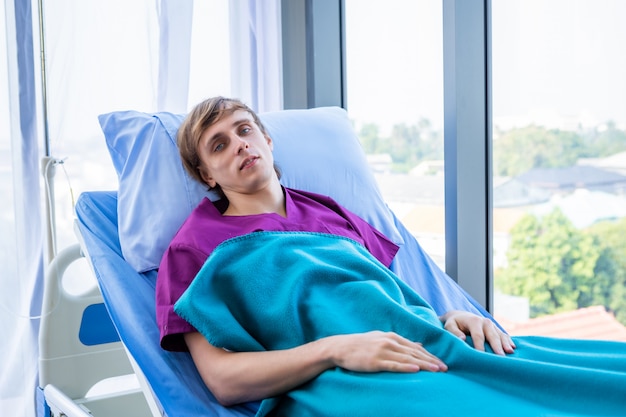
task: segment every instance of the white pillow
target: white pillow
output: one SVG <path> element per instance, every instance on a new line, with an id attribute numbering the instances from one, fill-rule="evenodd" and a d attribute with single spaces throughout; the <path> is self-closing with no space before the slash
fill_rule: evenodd
<path id="1" fill-rule="evenodd" d="M 185 116 L 163 112 L 150 114 L 133 111 L 121 111 L 98 116 L 119 180 L 118 203 L 118 226 L 121 249 L 126 261 L 139 272 L 157 268 L 164 252 L 180 226 L 196 205 L 205 197 L 215 199 L 215 195 L 208 192 L 207 187 L 191 178 L 183 168 L 176 144 L 176 133 Z M 403 244 L 402 238 L 394 223 L 392 215 L 382 198 L 346 111 L 336 106 L 303 110 L 286 110 L 259 115 L 274 142 L 274 158 L 282 173 L 281 181 L 285 186 L 330 196 L 344 206 L 363 218 L 397 244 Z"/>

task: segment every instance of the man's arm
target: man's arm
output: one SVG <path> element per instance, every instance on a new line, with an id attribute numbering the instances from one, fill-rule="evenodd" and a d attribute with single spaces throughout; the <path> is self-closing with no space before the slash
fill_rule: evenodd
<path id="1" fill-rule="evenodd" d="M 327 369 L 338 367 L 359 372 L 390 372 L 447 371 L 447 366 L 438 358 L 428 352 L 422 345 L 390 332 L 373 331 L 366 333 L 331 336 L 292 349 L 256 352 L 233 352 L 212 346 L 199 332 L 185 333 L 185 340 L 197 368 L 205 383 L 221 404 L 229 405 L 271 397 L 288 391 L 314 378 Z M 514 353 L 515 345 L 510 336 L 503 332 L 489 319 L 465 311 L 451 311 L 440 317 L 445 329 L 464 340 L 467 335 L 471 336 L 476 349 L 483 351 L 486 341 L 496 354 Z"/>
<path id="2" fill-rule="evenodd" d="M 185 340 L 197 368 L 204 382 L 222 405 L 229 405 L 271 397 L 288 391 L 314 378 L 327 369 L 338 367 L 360 372 L 416 372 L 420 370 L 439 371 L 446 371 L 447 367 L 443 362 L 425 350 L 421 344 L 410 341 L 396 334 L 376 331 L 358 334 L 332 336 L 291 349 L 259 352 L 232 352 L 212 346 L 199 332 L 185 333 Z"/>

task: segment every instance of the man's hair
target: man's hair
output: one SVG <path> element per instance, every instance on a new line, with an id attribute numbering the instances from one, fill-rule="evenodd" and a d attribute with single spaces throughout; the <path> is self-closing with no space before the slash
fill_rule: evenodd
<path id="1" fill-rule="evenodd" d="M 182 161 L 185 168 L 191 176 L 202 183 L 206 184 L 200 173 L 200 159 L 198 153 L 198 146 L 205 130 L 225 117 L 239 110 L 243 110 L 248 112 L 252 116 L 254 121 L 264 136 L 269 136 L 266 129 L 256 113 L 240 100 L 218 96 L 204 100 L 193 108 L 181 125 L 177 134 L 177 143 Z M 217 190 L 221 195 L 221 190 Z M 280 176 L 278 169 L 277 174 Z"/>

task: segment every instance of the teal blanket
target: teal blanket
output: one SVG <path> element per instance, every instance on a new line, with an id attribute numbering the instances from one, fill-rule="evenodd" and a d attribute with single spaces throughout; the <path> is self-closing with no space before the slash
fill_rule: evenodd
<path id="1" fill-rule="evenodd" d="M 450 369 L 445 373 L 418 372 L 410 374 L 350 372 L 340 368 L 330 370 L 286 394 L 262 402 L 258 415 L 305 416 L 530 416 L 626 416 L 626 344 L 614 342 L 579 341 L 532 337 L 516 337 L 517 351 L 505 357 L 478 350 L 443 329 L 435 313 L 425 301 L 357 243 L 345 238 L 325 234 L 294 232 L 258 232 L 224 242 L 211 255 L 191 285 L 175 306 L 175 311 L 198 329 L 213 345 L 235 351 L 258 351 L 290 348 L 330 335 L 380 330 L 396 332 L 423 345 L 447 364 Z"/>

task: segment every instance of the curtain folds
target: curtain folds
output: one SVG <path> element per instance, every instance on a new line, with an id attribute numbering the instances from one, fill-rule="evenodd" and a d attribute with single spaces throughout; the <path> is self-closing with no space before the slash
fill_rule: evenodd
<path id="1" fill-rule="evenodd" d="M 48 108 L 46 124 L 50 127 L 50 151 L 64 163 L 63 170 L 72 184 L 65 184 L 63 175 L 50 203 L 56 213 L 57 236 L 60 250 L 76 241 L 72 230 L 73 208 L 68 206 L 69 194 L 78 195 L 82 190 L 113 189 L 117 182 L 97 120 L 98 114 L 118 110 L 187 112 L 194 53 L 210 56 L 212 39 L 193 39 L 192 23 L 202 23 L 202 16 L 194 16 L 194 0 L 144 0 L 140 1 L 112 0 L 107 2 L 64 0 L 47 0 L 44 4 Z M 0 318 L 2 370 L 0 374 L 0 409 L 14 417 L 35 417 L 38 380 L 38 337 L 46 263 L 44 231 L 47 214 L 40 163 L 44 146 L 43 131 L 37 0 L 2 0 L 6 33 L 9 90 L 8 99 L 10 128 L 0 130 L 0 147 L 4 142 L 3 136 L 10 136 L 10 166 L 0 158 L 0 175 L 8 171 L 12 181 L 7 191 L 9 203 L 0 204 L 0 215 L 8 211 L 10 230 L 3 226 L 0 238 L 0 258 L 10 261 L 0 269 Z M 220 94 L 240 97 L 259 112 L 282 109 L 280 0 L 226 0 L 230 17 L 218 22 L 225 36 L 217 41 L 229 43 L 231 73 Z M 212 65 L 221 66 L 222 57 L 194 70 L 211 81 Z M 196 9 L 205 13 L 209 6 L 195 2 Z"/>
<path id="2" fill-rule="evenodd" d="M 159 64 L 157 110 L 184 113 L 187 107 L 189 84 L 193 5 L 193 0 L 161 0 L 159 10 L 159 28 L 160 32 L 159 45 Z"/>
<path id="3" fill-rule="evenodd" d="M 258 112 L 276 111 L 282 109 L 282 55 L 281 42 L 281 0 L 231 0 L 230 5 L 231 35 L 231 68 L 236 69 L 233 74 L 233 95 L 242 99 Z"/>
<path id="4" fill-rule="evenodd" d="M 10 133 L 13 212 L 14 217 L 13 230 L 3 230 L 3 243 L 13 255 L 9 262 L 16 264 L 3 266 L 0 296 L 2 308 L 0 319 L 3 337 L 0 352 L 4 360 L 0 374 L 0 409 L 18 417 L 31 417 L 35 411 L 35 389 L 37 385 L 38 334 L 43 288 L 43 232 L 40 191 L 39 160 L 40 138 L 38 132 L 38 109 L 37 88 L 39 84 L 35 51 L 37 34 L 33 32 L 33 19 L 37 14 L 30 1 L 5 1 L 5 18 L 7 33 L 7 54 L 9 91 Z"/>

